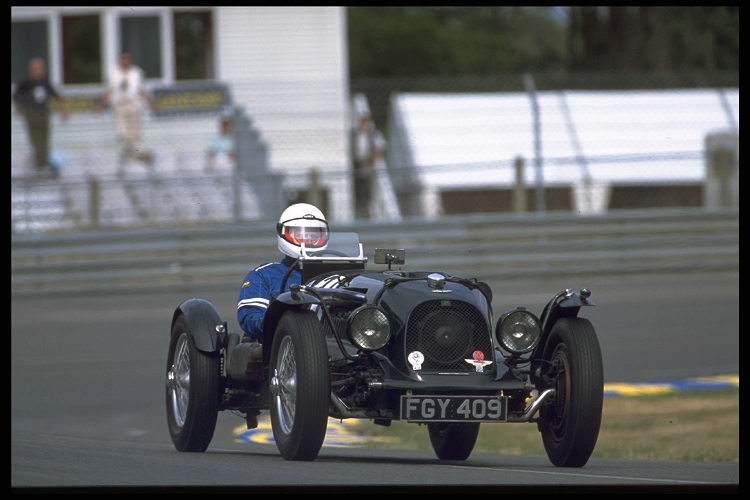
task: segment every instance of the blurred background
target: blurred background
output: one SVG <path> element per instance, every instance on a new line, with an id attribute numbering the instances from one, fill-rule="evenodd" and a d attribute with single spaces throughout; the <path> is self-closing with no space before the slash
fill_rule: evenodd
<path id="1" fill-rule="evenodd" d="M 54 179 L 33 175 L 31 147 L 22 117 L 11 102 L 11 230 L 14 235 L 109 229 L 181 227 L 274 220 L 288 203 L 305 200 L 320 205 L 333 222 L 355 223 L 350 135 L 360 115 L 368 113 L 388 146 L 379 162 L 369 219 L 385 223 L 459 215 L 525 213 L 606 214 L 625 209 L 738 208 L 739 54 L 739 8 L 735 6 L 553 7 L 12 7 L 11 12 L 11 93 L 25 76 L 29 58 L 44 58 L 51 83 L 66 100 L 71 116 L 53 112 L 50 145 Z M 154 109 L 144 113 L 142 144 L 154 154 L 153 171 L 134 161 L 120 178 L 116 174 L 118 151 L 111 108 L 93 113 L 120 51 L 128 51 L 143 70 Z M 224 116 L 231 117 L 235 160 L 207 168 L 206 144 Z"/>

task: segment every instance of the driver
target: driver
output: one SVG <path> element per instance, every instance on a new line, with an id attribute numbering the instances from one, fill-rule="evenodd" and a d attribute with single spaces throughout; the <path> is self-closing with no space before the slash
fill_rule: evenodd
<path id="1" fill-rule="evenodd" d="M 329 227 L 325 217 L 321 210 L 311 204 L 299 203 L 290 206 L 283 211 L 276 226 L 278 248 L 285 255 L 280 261 L 264 263 L 248 272 L 243 281 L 240 289 L 237 308 L 237 320 L 243 332 L 242 343 L 248 343 L 255 354 L 250 354 L 251 358 L 259 358 L 261 354 L 262 330 L 263 318 L 272 298 L 289 289 L 291 284 L 301 284 L 301 272 L 295 264 L 301 252 L 302 242 L 308 248 L 319 250 L 324 249 L 328 243 Z M 257 418 L 260 412 L 256 409 L 247 409 L 246 416 L 247 429 L 252 429 L 258 426 Z"/>
<path id="2" fill-rule="evenodd" d="M 293 264 L 300 255 L 302 242 L 308 248 L 319 250 L 324 249 L 328 242 L 329 228 L 325 217 L 321 210 L 311 204 L 299 203 L 290 206 L 283 211 L 276 226 L 278 247 L 284 255 L 283 260 L 263 264 L 253 269 L 245 276 L 240 289 L 237 310 L 238 322 L 244 333 L 243 342 L 262 342 L 262 322 L 271 298 L 289 289 L 290 284 L 301 284 L 301 271 Z"/>

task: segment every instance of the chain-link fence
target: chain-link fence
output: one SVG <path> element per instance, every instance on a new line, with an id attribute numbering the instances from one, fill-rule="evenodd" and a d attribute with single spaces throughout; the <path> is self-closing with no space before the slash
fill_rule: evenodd
<path id="1" fill-rule="evenodd" d="M 631 75 L 511 76 L 499 78 L 387 79 L 352 81 L 351 94 L 364 93 L 376 123 L 389 141 L 386 162 L 380 166 L 372 218 L 398 222 L 402 217 L 533 210 L 592 212 L 625 208 L 738 206 L 739 186 L 738 159 L 739 95 L 737 75 L 657 75 L 648 80 Z M 295 112 L 273 113 L 273 104 L 235 103 L 236 119 L 246 123 L 236 137 L 241 151 L 238 170 L 228 165 L 207 172 L 205 150 L 207 139 L 218 127 L 218 115 L 184 114 L 145 117 L 143 145 L 154 153 L 154 172 L 135 162 L 128 163 L 125 177 L 117 177 L 118 152 L 112 115 L 80 108 L 64 123 L 57 114 L 53 117 L 52 144 L 60 174 L 56 180 L 31 177 L 31 153 L 23 122 L 17 114 L 11 114 L 12 231 L 20 232 L 159 225 L 175 225 L 274 219 L 288 202 L 307 201 L 319 204 L 332 220 L 348 221 L 354 217 L 349 152 L 351 116 L 329 111 L 330 96 L 312 85 L 308 104 Z"/>

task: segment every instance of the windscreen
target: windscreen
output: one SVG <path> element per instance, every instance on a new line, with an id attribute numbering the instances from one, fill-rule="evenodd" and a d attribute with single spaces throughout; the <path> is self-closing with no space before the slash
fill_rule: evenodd
<path id="1" fill-rule="evenodd" d="M 352 232 L 333 232 L 329 234 L 328 244 L 324 250 L 317 250 L 305 246 L 304 251 L 304 257 L 309 258 L 341 258 L 358 259 L 363 257 L 358 233 Z"/>

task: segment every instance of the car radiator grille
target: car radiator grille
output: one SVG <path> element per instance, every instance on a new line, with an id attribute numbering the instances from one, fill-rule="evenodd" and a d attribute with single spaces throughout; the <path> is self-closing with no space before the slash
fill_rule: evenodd
<path id="1" fill-rule="evenodd" d="M 472 360 L 474 351 L 481 351 L 485 359 L 494 360 L 490 335 L 485 319 L 479 310 L 469 303 L 452 300 L 433 300 L 421 303 L 411 313 L 407 326 L 405 338 L 405 354 L 408 358 L 409 354 L 415 351 L 421 352 L 424 358 L 421 370 L 425 372 L 433 371 L 448 372 L 477 372 L 476 366 L 465 360 Z"/>

